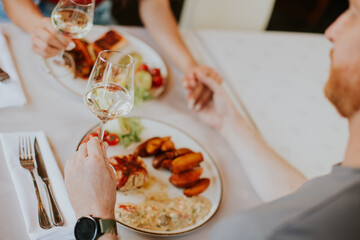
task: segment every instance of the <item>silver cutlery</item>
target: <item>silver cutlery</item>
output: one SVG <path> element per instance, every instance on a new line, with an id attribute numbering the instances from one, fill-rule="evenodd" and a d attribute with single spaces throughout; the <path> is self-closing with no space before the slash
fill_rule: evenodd
<path id="1" fill-rule="evenodd" d="M 10 76 L 4 71 L 0 68 L 0 82 L 4 82 L 9 79 L 10 79 Z"/>
<path id="2" fill-rule="evenodd" d="M 63 218 L 59 209 L 58 205 L 54 196 L 52 190 L 48 176 L 46 170 L 44 163 L 44 162 L 39 146 L 36 137 L 35 138 L 34 142 L 35 156 L 35 160 L 36 162 L 38 175 L 40 176 L 44 183 L 46 187 L 46 191 L 48 199 L 50 206 L 50 211 L 51 219 L 52 221 L 55 226 L 62 226 L 64 223 Z"/>
<path id="3" fill-rule="evenodd" d="M 25 137 L 20 137 L 19 140 L 19 158 L 21 166 L 29 171 L 32 177 L 35 190 L 37 198 L 38 208 L 38 217 L 39 223 L 41 228 L 46 229 L 48 229 L 52 227 L 52 225 L 49 219 L 44 207 L 41 199 L 40 194 L 36 181 L 34 173 L 35 166 L 34 161 L 34 156 L 31 143 L 31 140 L 29 136 Z"/>

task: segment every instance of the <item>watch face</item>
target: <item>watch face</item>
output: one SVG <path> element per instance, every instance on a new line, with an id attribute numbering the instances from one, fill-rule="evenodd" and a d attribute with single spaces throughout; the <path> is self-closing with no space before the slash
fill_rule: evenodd
<path id="1" fill-rule="evenodd" d="M 89 217 L 81 217 L 77 222 L 75 226 L 74 233 L 75 236 L 77 240 L 90 240 L 95 239 L 97 231 L 97 226 L 95 220 Z"/>

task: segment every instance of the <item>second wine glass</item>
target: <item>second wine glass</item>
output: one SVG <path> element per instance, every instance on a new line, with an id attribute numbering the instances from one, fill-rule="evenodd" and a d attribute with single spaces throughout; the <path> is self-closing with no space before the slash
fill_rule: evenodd
<path id="1" fill-rule="evenodd" d="M 92 112 L 100 118 L 101 122 L 100 131 L 98 136 L 101 141 L 103 140 L 104 128 L 105 123 L 109 120 L 122 117 L 130 112 L 134 104 L 134 81 L 135 69 L 134 65 L 135 61 L 132 57 L 119 51 L 106 50 L 99 53 L 96 61 L 89 78 L 84 96 L 84 101 Z"/>
<path id="2" fill-rule="evenodd" d="M 69 36 L 73 38 L 82 38 L 92 29 L 93 23 L 93 19 L 95 4 L 95 0 L 60 0 L 55 7 L 52 12 L 51 19 L 53 26 L 61 33 L 65 35 Z M 64 65 L 70 67 L 73 73 L 75 69 L 75 65 L 74 61 L 70 55 L 61 50 L 57 57 L 53 61 L 58 65 Z"/>

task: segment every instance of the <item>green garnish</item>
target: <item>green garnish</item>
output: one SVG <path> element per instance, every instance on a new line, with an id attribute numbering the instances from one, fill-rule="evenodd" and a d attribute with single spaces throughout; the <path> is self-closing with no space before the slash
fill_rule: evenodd
<path id="1" fill-rule="evenodd" d="M 147 89 L 137 86 L 135 86 L 134 95 L 135 95 L 134 98 L 135 106 L 139 106 L 143 104 L 145 102 L 152 99 L 153 97 L 149 89 Z"/>
<path id="2" fill-rule="evenodd" d="M 127 147 L 132 143 L 141 141 L 141 134 L 144 128 L 141 123 L 140 119 L 135 117 L 131 118 L 123 118 L 117 119 L 110 121 L 106 124 L 106 130 L 112 133 L 116 133 L 119 137 L 120 139 L 119 144 L 125 146 L 123 147 Z"/>

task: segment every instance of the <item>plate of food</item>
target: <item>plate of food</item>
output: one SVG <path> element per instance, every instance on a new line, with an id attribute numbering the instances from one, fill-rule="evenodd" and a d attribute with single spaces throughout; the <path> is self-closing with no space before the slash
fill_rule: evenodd
<path id="1" fill-rule="evenodd" d="M 135 118 L 116 119 L 107 123 L 104 140 L 108 142 L 109 146 L 107 154 L 110 162 L 116 171 L 117 179 L 117 197 L 115 209 L 115 217 L 118 223 L 127 228 L 141 233 L 160 236 L 169 236 L 183 234 L 196 229 L 208 222 L 218 210 L 222 197 L 222 185 L 220 173 L 214 161 L 204 148 L 193 138 L 177 128 L 165 123 L 147 118 Z M 81 141 L 86 141 L 92 136 L 97 136 L 98 125 L 86 132 Z"/>
<path id="2" fill-rule="evenodd" d="M 55 64 L 51 59 L 46 59 L 45 64 L 49 72 L 60 84 L 73 93 L 79 96 L 83 95 L 86 87 L 87 81 L 97 57 L 98 53 L 103 50 L 118 50 L 134 57 L 135 61 L 135 104 L 139 104 L 159 96 L 165 91 L 168 81 L 168 71 L 165 63 L 158 53 L 146 43 L 135 36 L 124 31 L 113 28 L 101 26 L 94 26 L 91 31 L 85 39 L 72 39 L 76 46 L 72 51 L 65 52 L 74 59 L 75 71 L 68 67 Z M 118 61 L 121 63 L 121 59 Z"/>

